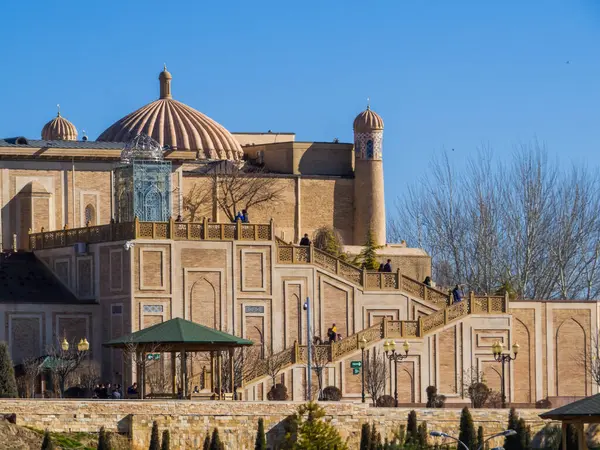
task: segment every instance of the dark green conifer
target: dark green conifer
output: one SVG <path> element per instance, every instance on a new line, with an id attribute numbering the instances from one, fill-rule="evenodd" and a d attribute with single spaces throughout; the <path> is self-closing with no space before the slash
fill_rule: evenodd
<path id="1" fill-rule="evenodd" d="M 104 427 L 101 427 L 99 431 L 99 435 L 97 447 L 97 450 L 111 450 L 111 448 L 108 434 L 106 432 Z"/>
<path id="2" fill-rule="evenodd" d="M 170 450 L 170 434 L 169 430 L 164 430 L 162 436 L 161 450 Z"/>
<path id="3" fill-rule="evenodd" d="M 409 413 L 407 423 L 405 443 L 408 444 L 416 444 L 418 441 L 418 430 L 417 415 L 415 411 L 411 410 Z"/>
<path id="4" fill-rule="evenodd" d="M 255 450 L 266 450 L 266 439 L 264 426 L 264 422 L 263 418 L 259 418 L 258 423 L 258 428 L 255 443 Z"/>
<path id="5" fill-rule="evenodd" d="M 17 387 L 12 360 L 10 356 L 9 350 L 6 342 L 0 342 L 0 398 L 17 398 L 18 394 Z"/>
<path id="6" fill-rule="evenodd" d="M 464 407 L 461 414 L 459 440 L 463 442 L 469 449 L 475 448 L 476 442 L 476 434 L 472 417 L 468 408 L 469 407 Z"/>
<path id="7" fill-rule="evenodd" d="M 370 429 L 369 424 L 365 423 L 363 423 L 361 429 L 361 431 L 360 450 L 370 450 Z"/>
<path id="8" fill-rule="evenodd" d="M 47 429 L 44 434 L 44 436 L 43 441 L 41 446 L 41 450 L 55 450 L 55 447 L 49 432 Z"/>
<path id="9" fill-rule="evenodd" d="M 156 421 L 154 421 L 152 426 L 151 437 L 149 446 L 149 450 L 159 450 L 160 448 L 160 441 L 159 434 L 158 425 Z"/>

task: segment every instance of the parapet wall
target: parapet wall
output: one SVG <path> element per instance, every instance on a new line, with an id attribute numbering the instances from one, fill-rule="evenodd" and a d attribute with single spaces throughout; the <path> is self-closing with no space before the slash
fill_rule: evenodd
<path id="1" fill-rule="evenodd" d="M 190 449 L 201 448 L 206 433 L 217 427 L 228 450 L 253 449 L 258 418 L 264 418 L 269 446 L 275 449 L 274 443 L 283 435 L 283 421 L 294 412 L 301 403 L 286 402 L 210 402 L 152 401 L 38 400 L 7 400 L 0 400 L 0 414 L 16 413 L 18 425 L 58 432 L 97 432 L 102 425 L 109 431 L 122 433 L 131 436 L 134 450 L 148 448 L 152 422 L 156 419 L 161 430 L 168 427 L 171 434 L 171 449 Z M 367 405 L 352 403 L 322 403 L 328 415 L 344 439 L 348 439 L 350 450 L 358 449 L 361 425 L 366 422 L 375 424 L 383 437 L 391 438 L 400 425 L 405 425 L 410 408 L 372 408 Z M 426 420 L 429 431 L 438 430 L 451 434 L 458 433 L 461 409 L 416 409 L 419 423 Z M 486 435 L 505 429 L 508 417 L 508 410 L 494 409 L 475 409 L 471 411 L 476 427 L 483 426 Z M 546 423 L 538 417 L 544 410 L 529 409 L 518 411 L 535 433 Z M 499 439 L 493 446 L 502 444 Z"/>

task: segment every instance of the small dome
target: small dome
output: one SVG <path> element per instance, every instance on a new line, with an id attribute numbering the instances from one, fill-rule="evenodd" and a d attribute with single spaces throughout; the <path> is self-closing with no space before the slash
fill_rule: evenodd
<path id="1" fill-rule="evenodd" d="M 62 117 L 59 110 L 56 117 L 49 122 L 43 127 L 41 135 L 43 140 L 62 140 L 73 141 L 77 140 L 78 132 L 74 125 L 66 119 Z"/>
<path id="2" fill-rule="evenodd" d="M 159 161 L 163 160 L 163 153 L 161 145 L 150 137 L 144 134 L 135 136 L 131 141 L 129 141 L 125 146 L 121 153 L 121 162 L 128 164 L 136 160 L 148 160 Z"/>
<path id="3" fill-rule="evenodd" d="M 384 126 L 383 119 L 376 113 L 370 109 L 369 105 L 366 110 L 357 115 L 354 121 L 353 127 L 355 132 L 368 132 L 376 130 L 383 130 Z"/>
<path id="4" fill-rule="evenodd" d="M 159 75 L 160 89 L 160 98 L 142 107 L 119 120 L 106 130 L 98 137 L 97 141 L 122 142 L 127 142 L 136 136 L 144 134 L 154 139 L 162 147 L 168 147 L 174 149 L 197 151 L 197 159 L 226 160 L 233 160 L 237 161 L 243 159 L 243 151 L 239 143 L 228 130 L 218 123 L 196 110 L 172 98 L 171 91 L 171 82 L 172 76 L 165 68 Z"/>

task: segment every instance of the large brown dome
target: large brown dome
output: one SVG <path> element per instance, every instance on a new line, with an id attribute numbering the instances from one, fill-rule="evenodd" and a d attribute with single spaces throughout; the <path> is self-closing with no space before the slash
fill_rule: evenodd
<path id="1" fill-rule="evenodd" d="M 243 156 L 243 151 L 238 141 L 224 127 L 200 112 L 186 105 L 171 98 L 171 75 L 165 68 L 159 76 L 160 84 L 160 99 L 148 104 L 124 117 L 107 129 L 98 137 L 98 141 L 126 142 L 138 135 L 143 134 L 150 136 L 163 146 L 167 146 L 173 149 L 198 151 L 198 159 L 241 160 Z"/>

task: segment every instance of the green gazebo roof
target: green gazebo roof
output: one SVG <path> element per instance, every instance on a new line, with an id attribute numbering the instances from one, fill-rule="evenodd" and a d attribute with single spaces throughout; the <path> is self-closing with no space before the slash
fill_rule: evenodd
<path id="1" fill-rule="evenodd" d="M 166 347 L 165 351 L 173 351 L 177 349 L 192 351 L 206 351 L 253 345 L 251 341 L 180 318 L 176 318 L 152 326 L 125 336 L 109 341 L 103 345 L 107 347 L 122 348 L 132 345 L 142 347 L 157 346 Z"/>
<path id="2" fill-rule="evenodd" d="M 558 420 L 582 418 L 592 416 L 600 416 L 600 394 L 596 394 L 579 400 L 539 415 L 541 418 Z"/>

